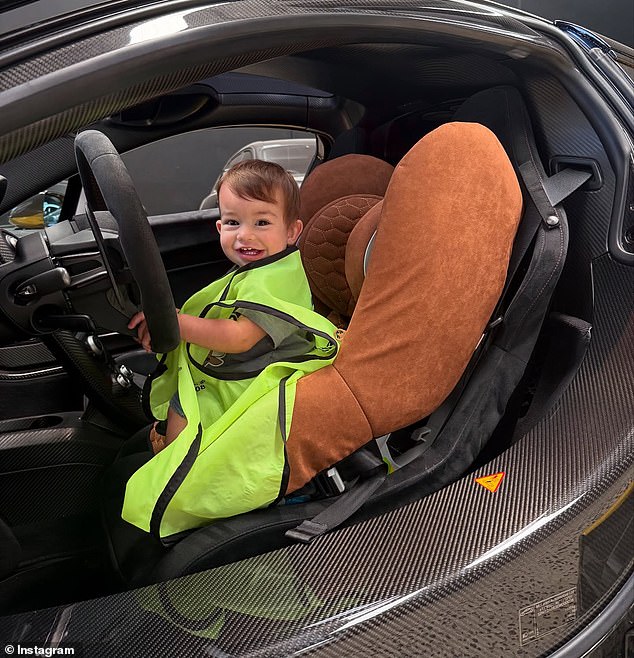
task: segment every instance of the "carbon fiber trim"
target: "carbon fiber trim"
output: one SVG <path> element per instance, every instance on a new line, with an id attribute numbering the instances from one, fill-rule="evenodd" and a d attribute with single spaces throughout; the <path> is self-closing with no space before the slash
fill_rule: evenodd
<path id="1" fill-rule="evenodd" d="M 0 421 L 0 517 L 12 527 L 33 523 L 46 522 L 95 509 L 100 482 L 100 475 L 106 465 L 110 464 L 118 447 L 119 442 L 98 428 L 80 424 L 78 415 L 66 414 Z"/>
<path id="2" fill-rule="evenodd" d="M 39 467 L 34 470 L 0 474 L 0 497 L 6 502 L 0 505 L 0 514 L 10 527 L 52 520 L 83 513 L 90 510 L 96 511 L 101 474 L 106 466 L 98 464 L 63 464 L 65 465 Z"/>
<path id="3" fill-rule="evenodd" d="M 0 89 L 13 89 L 18 96 L 20 86 L 34 81 L 57 71 L 65 71 L 76 66 L 87 72 L 86 62 L 91 61 L 96 67 L 109 61 L 114 64 L 113 56 L 124 53 L 153 61 L 154 74 L 150 70 L 143 76 L 134 73 L 134 67 L 119 66 L 122 89 L 106 95 L 89 83 L 81 86 L 84 104 L 60 111 L 49 108 L 50 116 L 38 109 L 39 118 L 23 128 L 4 128 L 12 131 L 0 138 L 0 159 L 4 162 L 24 152 L 129 106 L 221 72 L 242 67 L 261 60 L 353 41 L 386 40 L 385 19 L 389 16 L 390 23 L 413 34 L 424 26 L 432 32 L 456 5 L 450 1 L 434 0 L 422 15 L 419 6 L 413 2 L 387 8 L 369 6 L 362 1 L 349 3 L 343 9 L 332 0 L 324 2 L 265 3 L 258 0 L 246 0 L 173 13 L 171 21 L 166 16 L 153 20 L 162 22 L 163 28 L 150 20 L 123 27 L 76 42 L 4 70 L 0 78 Z M 470 38 L 479 39 L 478 32 L 486 27 L 490 34 L 504 40 L 514 38 L 539 41 L 538 33 L 499 11 L 466 11 L 461 5 L 453 23 L 456 33 L 473 33 Z M 236 27 L 237 44 L 242 33 L 242 44 L 229 50 L 245 52 L 223 55 L 208 50 L 192 55 L 183 54 L 188 43 L 208 33 L 208 45 L 226 33 L 224 24 L 230 22 Z M 264 30 L 263 20 L 270 21 L 269 32 L 292 30 L 293 39 L 279 39 L 280 44 L 251 53 L 253 39 Z M 161 57 L 167 58 L 160 68 L 156 66 Z M 289 23 L 292 18 L 302 18 L 301 23 Z M 159 44 L 172 50 L 159 52 Z M 154 35 L 164 33 L 162 41 Z M 412 22 L 414 9 L 417 24 Z"/>
<path id="4" fill-rule="evenodd" d="M 29 367 L 39 367 L 53 363 L 55 363 L 55 358 L 51 353 L 40 341 L 33 340 L 24 343 L 0 347 L 0 369 L 16 370 Z"/>
<path id="5" fill-rule="evenodd" d="M 579 190 L 563 203 L 574 230 L 571 230 L 568 259 L 560 281 L 554 305 L 557 310 L 592 322 L 591 261 L 606 251 L 607 237 L 610 226 L 616 186 L 615 173 L 598 136 L 586 117 L 558 81 L 540 76 L 528 82 L 527 86 L 529 103 L 537 138 L 545 160 L 544 165 L 549 174 L 549 159 L 558 156 L 575 155 L 593 160 L 599 165 L 603 182 L 602 187 L 595 191 Z"/>
<path id="6" fill-rule="evenodd" d="M 178 89 L 202 79 L 229 70 L 240 68 L 260 59 L 287 55 L 297 51 L 299 47 L 289 46 L 262 51 L 252 52 L 247 55 L 215 60 L 212 64 L 197 66 L 155 78 L 139 85 L 134 85 L 114 94 L 107 95 L 32 124 L 26 128 L 15 131 L 0 138 L 0 161 L 6 161 L 12 159 L 36 146 L 44 144 L 55 138 L 101 119 L 132 105 L 137 104 L 166 92 Z M 309 49 L 337 43 L 336 39 L 314 41 L 303 45 Z"/>
<path id="7" fill-rule="evenodd" d="M 22 381 L 40 378 L 41 377 L 46 377 L 63 373 L 64 369 L 60 366 L 53 366 L 55 367 L 43 368 L 21 372 L 0 372 L 0 381 Z"/>
<path id="8" fill-rule="evenodd" d="M 581 192 L 572 196 L 564 205 L 570 218 L 591 217 L 592 221 L 580 222 L 571 234 L 570 249 L 573 254 L 572 263 L 585 263 L 605 252 L 607 231 L 609 226 L 615 189 L 615 175 L 598 136 L 582 112 L 558 81 L 546 77 L 529 82 L 528 87 L 534 110 L 531 114 L 535 122 L 535 129 L 544 152 L 549 157 L 572 154 L 596 160 L 600 168 L 603 179 L 603 186 L 599 193 Z M 545 167 L 549 174 L 553 173 L 545 162 Z"/>
<path id="9" fill-rule="evenodd" d="M 248 21 L 259 18 L 290 15 L 307 16 L 314 14 L 347 14 L 412 17 L 412 11 L 420 13 L 420 3 L 407 1 L 388 7 L 372 6 L 363 0 L 351 0 L 343 6 L 336 0 L 313 1 L 309 0 L 298 0 L 273 4 L 259 0 L 227 3 L 209 3 L 208 7 L 193 8 L 170 13 L 168 3 L 164 3 L 166 11 L 164 16 L 173 16 L 173 21 L 165 18 L 142 20 L 76 41 L 46 54 L 4 70 L 0 79 L 0 91 L 22 84 L 37 77 L 42 73 L 62 69 L 81 62 L 90 57 L 95 57 L 150 39 L 157 34 L 173 31 L 178 32 L 204 27 L 216 23 L 231 21 Z M 450 0 L 431 0 L 424 4 L 431 20 L 452 11 L 458 12 L 460 17 L 477 25 L 501 28 L 510 32 L 534 36 L 539 34 L 501 11 L 483 6 L 475 8 L 456 7 L 456 3 Z M 168 27 L 162 29 L 160 23 Z M 0 57 L 11 51 L 5 51 Z"/>
<path id="10" fill-rule="evenodd" d="M 146 425 L 148 421 L 141 407 L 140 397 L 141 392 L 136 385 L 124 389 L 112 381 L 112 371 L 108 365 L 91 354 L 85 344 L 68 331 L 59 330 L 42 338 L 53 352 L 64 365 L 68 373 L 80 383 L 87 397 L 104 413 L 120 424 L 122 428 L 132 431 Z"/>
<path id="11" fill-rule="evenodd" d="M 340 656 L 538 656 L 556 647 L 588 623 L 613 595 L 611 591 L 583 616 L 575 616 L 580 533 L 609 509 L 633 476 L 634 320 L 631 295 L 634 271 L 603 256 L 595 263 L 596 321 L 587 358 L 547 418 L 504 454 L 471 475 L 425 499 L 385 515 L 326 536 L 309 546 L 297 546 L 165 584 L 77 605 L 63 628 L 65 641 L 90 647 L 90 656 L 169 655 L 201 655 L 280 656 L 308 650 L 311 655 Z M 38 641 L 58 630 L 60 609 L 1 620 L 0 635 L 4 640 Z M 495 495 L 474 482 L 473 478 L 503 471 L 507 474 Z M 551 609 L 549 627 L 540 610 Z"/>
<path id="12" fill-rule="evenodd" d="M 13 261 L 14 257 L 14 250 L 6 240 L 6 235 L 4 231 L 0 230 L 0 264 L 9 262 Z"/>

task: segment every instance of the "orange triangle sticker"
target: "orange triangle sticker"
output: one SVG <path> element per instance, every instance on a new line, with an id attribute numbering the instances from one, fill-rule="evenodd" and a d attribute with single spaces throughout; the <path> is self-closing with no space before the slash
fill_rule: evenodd
<path id="1" fill-rule="evenodd" d="M 480 477 L 475 479 L 475 481 L 487 489 L 492 492 L 496 492 L 500 485 L 505 475 L 505 472 L 499 472 L 492 475 Z"/>

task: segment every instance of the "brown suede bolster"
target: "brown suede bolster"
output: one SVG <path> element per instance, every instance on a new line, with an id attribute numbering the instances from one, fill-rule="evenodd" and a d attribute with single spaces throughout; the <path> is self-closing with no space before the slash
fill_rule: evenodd
<path id="1" fill-rule="evenodd" d="M 494 134 L 480 124 L 447 123 L 423 138 L 400 162 L 393 174 L 385 196 L 369 268 L 336 363 L 299 381 L 288 447 L 291 475 L 288 492 L 300 487 L 320 471 L 351 453 L 369 440 L 420 420 L 436 409 L 455 386 L 472 354 L 500 296 L 522 207 L 522 195 L 511 164 Z"/>
<path id="2" fill-rule="evenodd" d="M 287 492 L 295 491 L 313 478 L 316 473 L 338 461 L 341 455 L 347 455 L 372 439 L 372 432 L 365 416 L 352 394 L 333 366 L 328 366 L 298 381 L 292 422 L 287 443 L 287 455 L 290 467 L 290 478 L 287 488 Z"/>

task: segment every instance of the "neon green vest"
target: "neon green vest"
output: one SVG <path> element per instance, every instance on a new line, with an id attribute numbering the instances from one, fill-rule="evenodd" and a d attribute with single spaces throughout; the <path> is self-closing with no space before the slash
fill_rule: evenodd
<path id="1" fill-rule="evenodd" d="M 150 404 L 155 418 L 165 420 L 172 395 L 177 392 L 188 423 L 178 438 L 133 474 L 127 484 L 122 516 L 127 521 L 157 536 L 165 537 L 270 504 L 284 495 L 288 478 L 285 443 L 292 416 L 297 381 L 301 376 L 331 363 L 337 352 L 336 327 L 322 316 L 313 311 L 309 287 L 297 249 L 292 247 L 279 254 L 235 270 L 193 295 L 182 307 L 182 312 L 209 318 L 227 318 L 244 308 L 275 315 L 313 336 L 315 345 L 309 353 L 272 363 L 259 372 L 219 379 L 211 369 L 203 366 L 209 350 L 192 344 L 181 343 L 174 351 L 159 357 L 161 362 L 151 383 Z"/>

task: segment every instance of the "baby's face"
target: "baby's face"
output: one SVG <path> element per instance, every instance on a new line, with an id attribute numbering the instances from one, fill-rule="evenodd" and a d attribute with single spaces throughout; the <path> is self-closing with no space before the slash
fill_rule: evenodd
<path id="1" fill-rule="evenodd" d="M 281 252 L 289 245 L 295 243 L 302 229 L 302 221 L 296 220 L 287 225 L 284 219 L 284 209 L 280 192 L 276 191 L 276 199 L 275 203 L 238 197 L 226 183 L 221 187 L 219 195 L 219 205 L 221 218 L 216 225 L 220 235 L 221 246 L 225 255 L 239 267 Z"/>

